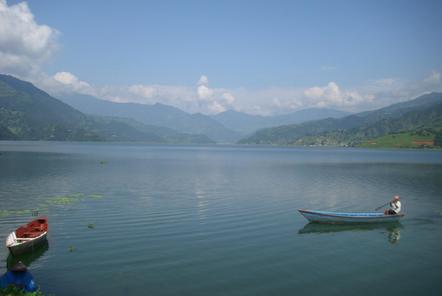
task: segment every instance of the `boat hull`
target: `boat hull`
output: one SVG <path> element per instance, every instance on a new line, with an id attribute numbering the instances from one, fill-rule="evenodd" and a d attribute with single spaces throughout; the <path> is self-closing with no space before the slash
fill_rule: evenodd
<path id="1" fill-rule="evenodd" d="M 373 212 L 362 212 L 358 213 L 344 212 L 333 212 L 321 211 L 301 210 L 301 209 L 297 211 L 299 211 L 308 221 L 316 223 L 340 224 L 377 223 L 381 223 L 398 222 L 405 214 L 389 215 L 384 215 L 383 213 Z"/>
<path id="2" fill-rule="evenodd" d="M 47 240 L 47 232 L 45 232 L 39 236 L 30 240 L 21 242 L 17 241 L 17 239 L 15 236 L 15 232 L 12 232 L 8 237 L 7 242 L 7 246 L 12 255 L 20 255 L 25 253 L 30 252 L 44 244 Z"/>

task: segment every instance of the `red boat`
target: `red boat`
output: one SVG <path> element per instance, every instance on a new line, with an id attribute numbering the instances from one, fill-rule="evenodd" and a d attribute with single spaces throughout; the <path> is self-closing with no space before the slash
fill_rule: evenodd
<path id="1" fill-rule="evenodd" d="M 14 256 L 15 255 L 21 254 L 32 250 L 42 243 L 46 241 L 47 237 L 48 227 L 48 221 L 46 217 L 40 217 L 18 228 L 13 232 L 10 233 L 6 240 L 6 246 Z"/>

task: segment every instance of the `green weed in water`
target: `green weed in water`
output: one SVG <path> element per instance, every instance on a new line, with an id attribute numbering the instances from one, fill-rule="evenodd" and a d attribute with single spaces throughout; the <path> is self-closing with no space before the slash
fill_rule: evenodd
<path id="1" fill-rule="evenodd" d="M 88 224 L 87 228 L 88 227 L 90 229 L 94 229 L 95 227 L 95 225 L 93 224 Z"/>
<path id="2" fill-rule="evenodd" d="M 78 201 L 78 199 L 70 196 L 60 196 L 52 198 L 48 201 L 50 204 L 57 205 L 68 205 L 72 204 L 77 201 Z"/>
<path id="3" fill-rule="evenodd" d="M 51 198 L 47 200 L 47 203 L 51 205 L 70 205 L 79 201 L 85 198 L 85 195 L 82 193 L 76 193 L 72 194 L 57 196 Z"/>
<path id="4" fill-rule="evenodd" d="M 104 198 L 104 196 L 99 194 L 90 194 L 88 197 L 91 199 L 100 199 Z"/>
<path id="5" fill-rule="evenodd" d="M 74 246 L 69 246 L 69 252 L 74 252 L 76 249 Z"/>
<path id="6" fill-rule="evenodd" d="M 0 295 L 11 296 L 43 296 L 42 292 L 38 290 L 39 291 L 31 292 L 27 292 L 12 285 L 10 285 L 6 288 L 2 289 L 0 289 Z"/>
<path id="7" fill-rule="evenodd" d="M 86 195 L 82 193 L 73 193 L 75 194 L 70 194 L 51 197 L 41 204 L 35 209 L 0 209 L 0 218 L 12 217 L 19 216 L 37 216 L 48 212 L 50 206 L 66 206 L 71 205 L 85 199 L 92 199 L 97 200 L 105 198 L 103 195 L 95 193 L 94 194 Z"/>
<path id="8" fill-rule="evenodd" d="M 30 209 L 22 209 L 20 210 L 0 210 L 0 217 L 5 218 L 3 217 L 20 216 L 24 216 L 32 214 Z"/>

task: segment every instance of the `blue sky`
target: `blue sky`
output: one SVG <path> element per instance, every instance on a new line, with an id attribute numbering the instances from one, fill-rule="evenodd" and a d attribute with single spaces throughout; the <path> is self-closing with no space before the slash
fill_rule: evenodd
<path id="1" fill-rule="evenodd" d="M 193 1 L 64 1 L 30 0 L 27 4 L 37 26 L 45 25 L 53 30 L 51 55 L 37 65 L 39 71 L 50 77 L 58 73 L 70 73 L 80 82 L 85 83 L 92 88 L 85 91 L 106 99 L 152 103 L 156 101 L 172 104 L 192 112 L 214 112 L 232 108 L 249 112 L 268 113 L 314 106 L 356 110 L 372 108 L 422 92 L 440 89 L 440 74 L 442 67 L 442 1 Z M 198 97 L 200 86 L 208 87 L 203 102 L 189 104 L 192 89 Z M 335 94 L 338 86 L 338 96 L 350 97 L 349 105 L 331 97 L 323 103 L 317 97 Z M 148 87 L 146 92 L 124 94 L 131 86 Z M 393 89 L 397 92 L 388 99 L 384 93 Z M 21 1 L 7 1 L 9 9 Z M 423 86 L 426 79 L 433 79 L 434 84 Z M 223 100 L 223 95 L 228 93 L 235 99 Z M 112 89 L 116 95 L 103 92 L 103 88 Z M 379 84 L 386 83 L 390 89 L 379 89 Z M 308 88 L 314 99 L 308 104 Z M 397 89 L 405 87 L 402 96 L 398 96 Z M 217 99 L 218 107 L 208 108 Z M 181 102 L 172 96 L 182 96 Z"/>

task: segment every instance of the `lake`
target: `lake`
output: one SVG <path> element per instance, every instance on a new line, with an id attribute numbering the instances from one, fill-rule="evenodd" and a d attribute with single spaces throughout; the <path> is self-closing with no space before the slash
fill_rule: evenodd
<path id="1" fill-rule="evenodd" d="M 138 144 L 100 143 L 0 142 L 0 238 L 5 239 L 8 233 L 32 218 L 35 211 L 48 216 L 50 225 L 48 245 L 21 260 L 26 262 L 43 292 L 52 295 L 381 295 L 442 295 L 442 151 L 338 149 L 315 148 L 152 146 Z M 347 211 L 371 211 L 397 194 L 401 196 L 405 217 L 399 224 L 366 226 L 342 226 L 310 225 L 296 210 L 300 208 Z M 17 258 L 10 258 L 3 242 L 0 251 L 0 273 Z"/>

